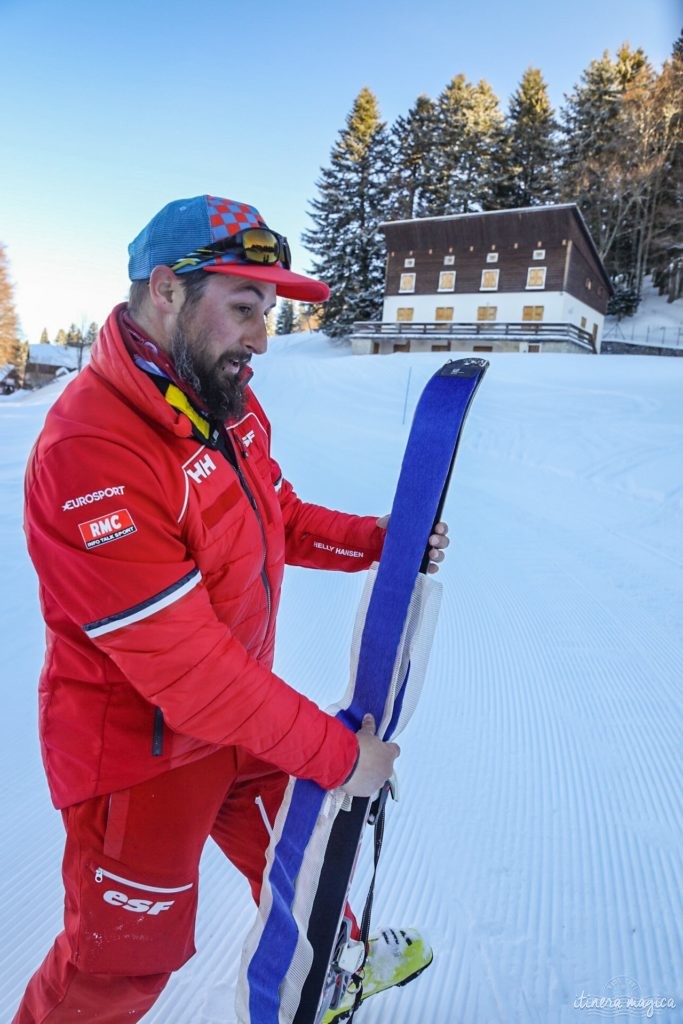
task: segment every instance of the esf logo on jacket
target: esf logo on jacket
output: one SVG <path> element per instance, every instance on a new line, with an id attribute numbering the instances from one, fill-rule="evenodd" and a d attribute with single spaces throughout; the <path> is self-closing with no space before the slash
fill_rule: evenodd
<path id="1" fill-rule="evenodd" d="M 155 916 L 162 912 L 170 909 L 174 904 L 175 900 L 163 901 L 155 901 L 137 898 L 130 898 L 124 893 L 114 890 L 108 890 L 103 893 L 102 899 L 111 905 L 121 907 L 126 910 L 133 912 L 150 916 Z"/>
<path id="2" fill-rule="evenodd" d="M 79 524 L 79 529 L 86 548 L 90 549 L 120 539 L 137 531 L 131 515 L 127 509 L 120 509 L 106 516 L 90 520 Z"/>

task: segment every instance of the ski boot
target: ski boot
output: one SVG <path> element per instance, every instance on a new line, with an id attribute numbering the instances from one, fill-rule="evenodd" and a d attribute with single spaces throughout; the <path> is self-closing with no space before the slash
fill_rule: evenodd
<path id="1" fill-rule="evenodd" d="M 371 996 L 390 988 L 406 985 L 426 969 L 432 961 L 434 954 L 417 930 L 411 929 L 397 929 L 387 928 L 378 935 L 370 938 L 364 965 L 352 977 L 344 995 L 336 1007 L 327 1011 L 321 1024 L 331 1024 L 342 1021 L 349 1017 L 356 1004 L 359 987 L 363 986 L 360 1001 L 364 1001 Z"/>

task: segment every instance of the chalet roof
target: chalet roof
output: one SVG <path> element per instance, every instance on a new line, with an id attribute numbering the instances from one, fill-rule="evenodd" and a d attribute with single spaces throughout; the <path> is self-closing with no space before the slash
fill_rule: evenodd
<path id="1" fill-rule="evenodd" d="M 559 221 L 568 218 L 573 219 L 585 241 L 608 290 L 608 294 L 613 294 L 613 287 L 584 218 L 577 204 L 573 203 L 554 204 L 489 211 L 480 211 L 431 217 L 416 218 L 383 222 L 379 225 L 380 229 L 405 228 L 413 225 L 420 228 L 429 224 L 462 223 L 495 223 L 495 219 L 508 219 L 521 217 L 530 222 L 534 220 Z"/>
<path id="2" fill-rule="evenodd" d="M 78 349 L 52 344 L 29 344 L 29 361 L 35 365 L 62 367 L 70 369 L 76 369 L 78 365 Z"/>

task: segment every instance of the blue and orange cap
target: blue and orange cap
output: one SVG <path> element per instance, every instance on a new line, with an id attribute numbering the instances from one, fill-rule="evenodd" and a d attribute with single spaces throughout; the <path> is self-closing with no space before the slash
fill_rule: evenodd
<path id="1" fill-rule="evenodd" d="M 171 202 L 159 211 L 128 246 L 130 281 L 147 280 L 156 265 L 176 266 L 175 272 L 181 274 L 199 269 L 273 283 L 279 296 L 310 302 L 323 302 L 329 297 L 329 287 L 321 281 L 297 274 L 286 268 L 280 263 L 264 264 L 248 261 L 238 249 L 219 252 L 209 258 L 189 261 L 185 266 L 176 267 L 186 257 L 200 249 L 214 245 L 249 228 L 268 228 L 256 207 L 250 205 L 218 197 L 205 195 Z"/>

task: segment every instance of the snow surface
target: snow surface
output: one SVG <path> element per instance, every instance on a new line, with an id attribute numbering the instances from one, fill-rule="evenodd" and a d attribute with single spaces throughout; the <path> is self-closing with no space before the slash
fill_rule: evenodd
<path id="1" fill-rule="evenodd" d="M 672 348 L 683 348 L 683 297 L 670 303 L 659 292 L 648 274 L 643 283 L 641 301 L 634 316 L 620 319 L 614 316 L 606 316 L 603 340 L 631 341 L 640 345 L 665 346 Z"/>
<path id="2" fill-rule="evenodd" d="M 453 542 L 441 574 L 445 592 L 427 683 L 416 715 L 401 738 L 400 802 L 390 809 L 376 897 L 375 923 L 419 927 L 435 947 L 435 962 L 415 984 L 371 999 L 357 1017 L 365 1024 L 550 1024 L 611 1019 L 683 1021 L 683 871 L 682 864 L 683 606 L 680 583 L 683 566 L 683 360 L 658 357 L 494 354 L 466 426 L 446 510 Z M 1 851 L 0 876 L 0 1020 L 9 1021 L 26 981 L 60 929 L 62 826 L 47 797 L 36 736 L 36 682 L 43 654 L 43 629 L 20 527 L 22 474 L 29 448 L 64 381 L 0 404 L 0 543 L 6 584 L 0 596 L 5 709 L 0 722 Z M 273 420 L 275 453 L 302 496 L 358 512 L 381 514 L 389 509 L 411 415 L 421 387 L 444 359 L 430 354 L 354 357 L 318 338 L 297 335 L 272 342 L 271 353 L 256 362 L 255 388 Z M 226 1024 L 231 1021 L 238 953 L 253 913 L 246 884 L 210 845 L 203 859 L 197 955 L 176 977 L 146 1019 L 151 1024 Z M 279 628 L 277 671 L 324 705 L 344 692 L 351 629 L 363 578 L 288 569 Z M 369 878 L 368 848 L 357 871 L 360 885 Z"/>

